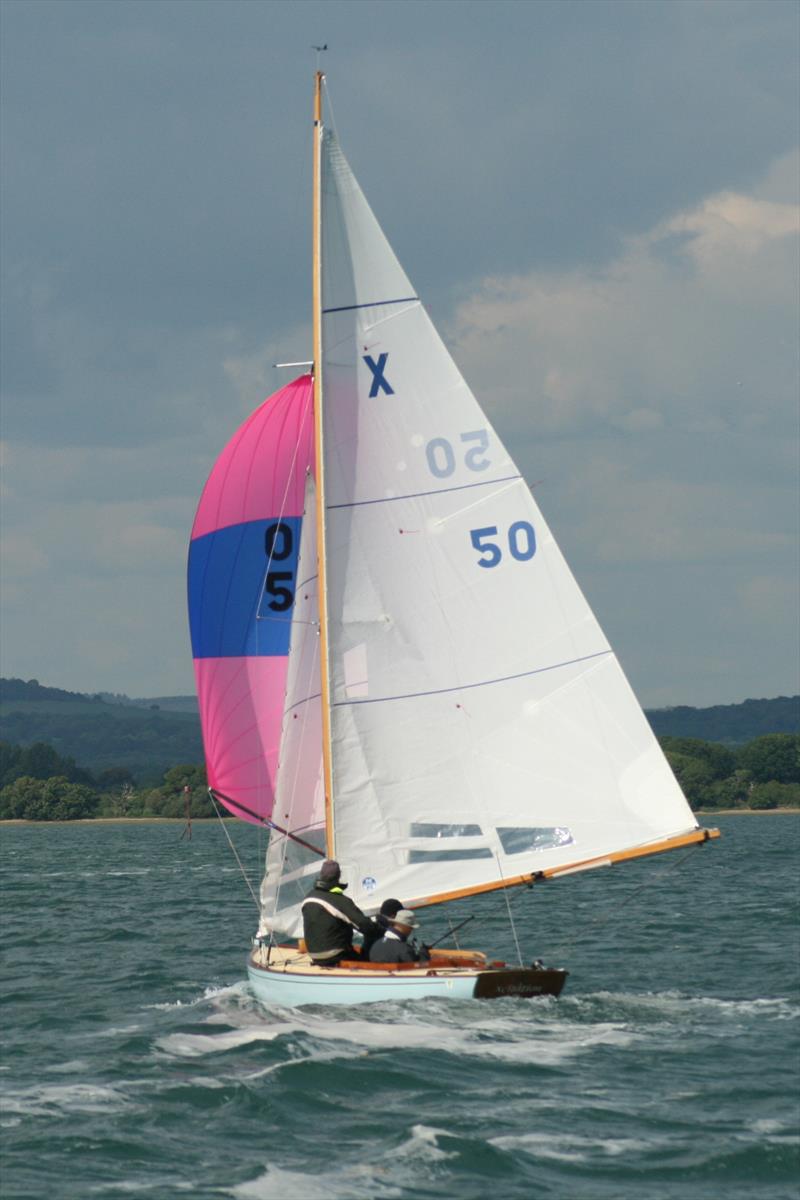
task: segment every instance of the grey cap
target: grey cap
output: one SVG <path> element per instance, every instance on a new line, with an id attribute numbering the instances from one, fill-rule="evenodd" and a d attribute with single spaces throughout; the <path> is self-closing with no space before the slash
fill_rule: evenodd
<path id="1" fill-rule="evenodd" d="M 325 860 L 320 868 L 319 879 L 323 881 L 330 882 L 337 880 L 340 876 L 340 867 L 338 862 L 334 860 Z"/>
<path id="2" fill-rule="evenodd" d="M 392 920 L 392 924 L 399 924 L 413 928 L 419 928 L 419 924 L 416 920 L 414 911 L 407 909 L 400 909 Z"/>

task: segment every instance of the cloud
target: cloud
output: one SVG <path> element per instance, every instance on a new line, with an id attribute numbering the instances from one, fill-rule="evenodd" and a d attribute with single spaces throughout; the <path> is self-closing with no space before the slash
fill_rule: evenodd
<path id="1" fill-rule="evenodd" d="M 608 423 L 621 431 L 644 432 L 665 426 L 699 432 L 720 432 L 735 427 L 786 426 L 796 375 L 796 315 L 798 264 L 798 205 L 723 191 L 665 220 L 646 233 L 626 239 L 621 255 L 596 271 L 535 271 L 526 275 L 488 278 L 457 309 L 450 328 L 457 358 L 479 394 L 488 397 L 488 409 L 519 434 L 529 428 L 533 411 L 538 434 L 572 434 Z"/>
<path id="2" fill-rule="evenodd" d="M 794 691 L 797 683 L 798 477 L 797 444 L 798 154 L 780 158 L 749 193 L 719 191 L 664 219 L 648 231 L 625 239 L 621 253 L 601 269 L 538 271 L 484 280 L 454 311 L 450 341 L 462 369 L 529 481 L 570 563 L 645 704 L 674 703 L 691 680 L 692 703 Z"/>
<path id="3" fill-rule="evenodd" d="M 590 599 L 650 693 L 675 701 L 753 693 L 752 679 L 785 675 L 786 618 L 775 619 L 769 647 L 757 616 L 786 575 L 786 544 L 792 533 L 796 283 L 794 219 L 798 161 L 784 152 L 796 139 L 796 12 L 788 5 L 583 5 L 555 3 L 416 4 L 426 35 L 404 6 L 340 3 L 107 5 L 42 1 L 5 5 L 2 120 L 6 162 L 2 260 L 4 428 L 10 451 L 3 496 L 6 669 L 70 686 L 151 693 L 191 687 L 185 628 L 184 547 L 199 492 L 217 452 L 243 418 L 286 377 L 271 362 L 308 357 L 309 189 L 307 50 L 323 22 L 331 44 L 330 81 L 343 145 L 382 223 L 480 399 L 515 452 Z M 673 625 L 674 610 L 691 612 L 694 624 Z M 746 646 L 733 677 L 730 645 Z M 652 621 L 671 634 L 652 647 Z"/>

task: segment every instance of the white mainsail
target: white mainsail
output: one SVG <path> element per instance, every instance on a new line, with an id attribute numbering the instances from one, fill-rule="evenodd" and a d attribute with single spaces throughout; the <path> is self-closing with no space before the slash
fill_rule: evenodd
<path id="1" fill-rule="evenodd" d="M 369 909 L 391 894 L 412 905 L 496 885 L 506 879 L 592 859 L 685 834 L 698 827 L 614 654 L 567 566 L 524 480 L 455 366 L 382 233 L 331 131 L 324 130 L 322 150 L 322 358 L 325 551 L 330 672 L 333 846 L 357 903 Z"/>

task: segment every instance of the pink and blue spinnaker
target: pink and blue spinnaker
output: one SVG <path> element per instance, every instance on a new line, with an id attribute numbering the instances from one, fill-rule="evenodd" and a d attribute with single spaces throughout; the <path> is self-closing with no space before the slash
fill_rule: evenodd
<path id="1" fill-rule="evenodd" d="M 267 399 L 238 430 L 217 460 L 203 492 L 193 525 L 188 564 L 188 596 L 192 649 L 209 785 L 230 811 L 244 820 L 269 820 L 273 809 L 277 760 L 283 710 L 306 477 L 314 465 L 313 390 L 311 376 L 302 376 Z"/>

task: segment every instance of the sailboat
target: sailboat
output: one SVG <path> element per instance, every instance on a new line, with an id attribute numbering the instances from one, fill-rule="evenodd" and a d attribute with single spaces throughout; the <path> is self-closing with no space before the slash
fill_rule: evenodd
<path id="1" fill-rule="evenodd" d="M 211 472 L 197 511 L 188 559 L 190 626 L 210 794 L 228 813 L 269 830 L 259 923 L 246 966 L 254 994 L 267 1004 L 345 1003 L 438 996 L 449 998 L 558 995 L 567 975 L 561 968 L 494 961 L 481 951 L 435 948 L 428 961 L 394 966 L 353 959 L 333 968 L 316 967 L 305 950 L 301 905 L 326 859 L 338 859 L 352 899 L 369 916 L 391 896 L 415 911 L 705 842 L 719 831 L 700 828 L 591 609 L 572 575 L 523 477 L 456 367 L 381 229 L 323 113 L 323 73 L 315 75 L 313 135 L 313 363 L 263 403 L 230 439 Z"/>

